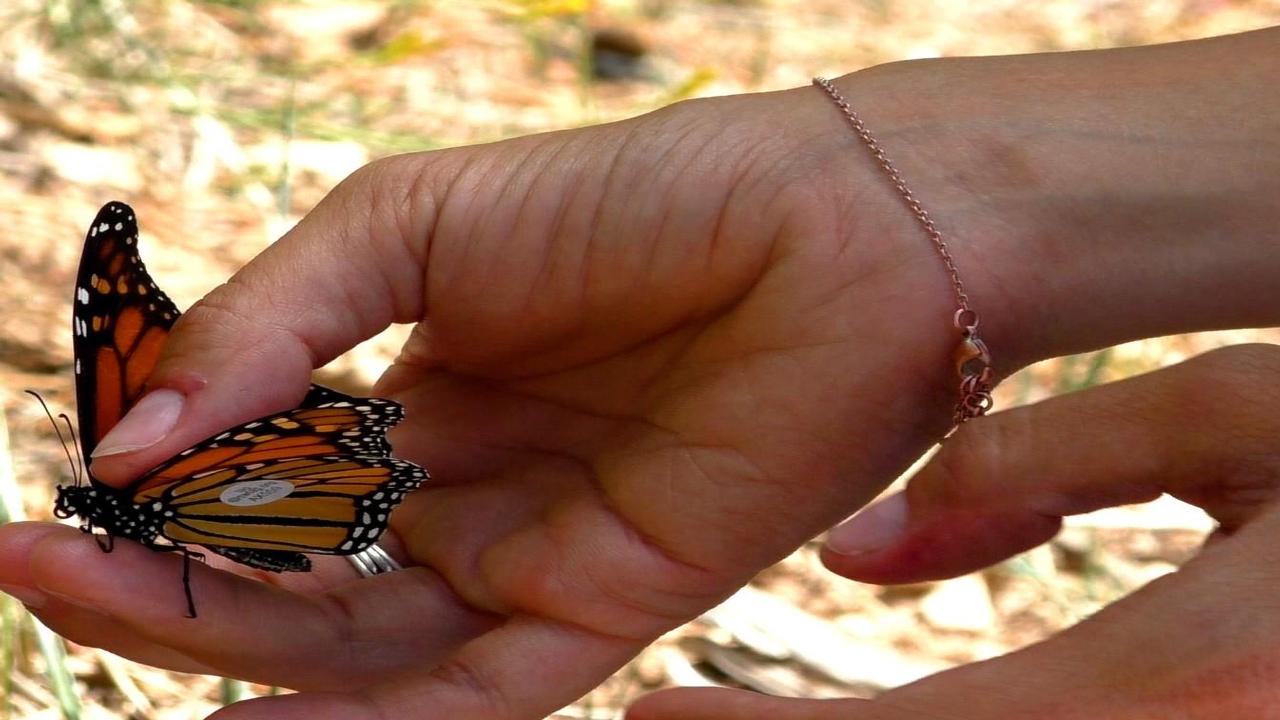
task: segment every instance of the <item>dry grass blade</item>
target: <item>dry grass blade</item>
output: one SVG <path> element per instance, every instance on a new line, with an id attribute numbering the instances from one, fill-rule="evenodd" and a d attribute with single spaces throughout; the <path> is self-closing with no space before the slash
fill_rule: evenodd
<path id="1" fill-rule="evenodd" d="M 851 688 L 885 689 L 907 684 L 945 668 L 946 663 L 913 657 L 889 647 L 863 641 L 847 633 L 830 621 L 807 612 L 776 596 L 749 586 L 740 590 L 720 605 L 704 614 L 703 619 L 729 632 L 739 643 L 758 651 L 762 657 L 784 657 Z"/>
<path id="2" fill-rule="evenodd" d="M 3 684 L 0 684 L 0 717 L 12 717 L 12 711 L 22 712 L 14 698 L 14 679 L 17 674 L 17 665 L 20 659 L 22 620 L 25 612 L 17 601 L 4 596 L 0 601 L 0 677 L 3 677 Z"/>
<path id="3" fill-rule="evenodd" d="M 62 717 L 68 720 L 78 720 L 81 714 L 81 707 L 76 690 L 74 678 L 65 665 L 66 651 L 61 639 L 30 615 L 30 626 L 34 629 L 37 648 L 44 659 L 46 673 Z M 0 407 L 0 524 L 26 519 L 20 491 L 16 480 L 8 436 L 8 423 L 4 410 Z M 14 617 L 14 625 L 9 625 L 10 613 L 5 612 L 6 627 L 3 664 L 7 677 L 16 680 L 21 676 L 12 670 L 17 660 L 11 655 L 22 630 L 21 613 Z"/>
<path id="4" fill-rule="evenodd" d="M 0 607 L 0 672 L 4 679 L 0 699 L 6 718 L 10 709 L 16 707 L 12 697 L 20 644 L 23 611 L 18 603 L 7 596 Z M 21 500 L 17 484 L 8 442 L 7 420 L 2 408 L 0 408 L 0 525 L 20 518 L 22 513 Z"/>
<path id="5" fill-rule="evenodd" d="M 133 705 L 132 717 L 142 720 L 149 720 L 155 716 L 155 710 L 151 702 L 134 681 L 129 672 L 128 664 L 116 655 L 100 650 L 96 652 L 98 661 L 112 682 L 125 698 L 127 702 Z"/>

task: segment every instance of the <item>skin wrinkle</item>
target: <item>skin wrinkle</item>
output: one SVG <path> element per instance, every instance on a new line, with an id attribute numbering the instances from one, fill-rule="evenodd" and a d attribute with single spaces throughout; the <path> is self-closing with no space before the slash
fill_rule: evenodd
<path id="1" fill-rule="evenodd" d="M 636 538 L 642 547 L 653 552 L 661 559 L 670 563 L 680 570 L 688 570 L 700 575 L 715 575 L 711 569 L 679 557 L 663 546 L 656 538 L 637 526 L 620 512 L 607 489 L 619 485 L 608 481 L 609 470 L 598 463 L 588 463 L 585 458 L 572 457 L 561 453 L 543 452 L 548 456 L 568 460 L 582 469 L 587 482 L 595 491 L 599 506 L 610 514 L 622 529 Z M 679 437 L 678 433 L 662 426 L 649 418 L 632 418 L 632 424 L 672 437 Z M 674 446 L 664 446 L 655 451 L 647 451 L 638 455 L 641 457 L 652 456 L 661 451 L 670 450 Z M 618 456 L 606 458 L 615 462 Z"/>
<path id="2" fill-rule="evenodd" d="M 656 184 L 656 180 L 667 168 L 668 159 L 701 124 L 700 119 L 695 117 L 685 118 L 680 109 L 682 102 L 656 111 L 645 119 L 657 126 L 650 131 L 646 124 L 637 122 L 637 128 L 623 138 L 610 169 L 616 164 L 625 166 L 650 164 L 654 166 L 635 179 L 635 185 L 646 187 Z M 664 214 L 643 245 L 650 250 L 645 266 L 652 267 L 655 248 L 662 234 L 670 209 L 669 203 L 663 203 Z M 674 132 L 679 134 L 661 148 L 661 154 L 656 158 L 649 157 L 655 138 L 664 139 Z M 679 169 L 669 171 L 676 177 L 681 176 L 687 166 L 687 161 Z M 597 227 L 592 234 L 599 232 Z"/>
<path id="3" fill-rule="evenodd" d="M 382 290 L 379 296 L 391 299 L 391 322 L 413 322 L 425 316 L 428 278 L 427 264 L 438 219 L 437 188 L 432 163 L 414 163 L 410 170 L 408 182 L 382 181 L 371 184 L 370 217 L 387 217 L 377 211 L 380 202 L 390 207 L 389 231 L 374 233 L 374 240 L 405 261 L 379 263 Z M 402 172 L 391 173 L 388 168 L 382 175 L 392 174 L 398 180 Z M 426 220 L 426 227 L 414 227 Z M 390 202 L 393 196 L 398 202 Z"/>
<path id="4" fill-rule="evenodd" d="M 365 284 L 335 283 L 341 298 L 339 306 L 350 310 L 361 309 L 359 318 L 353 313 L 348 315 L 350 333 L 342 333 L 343 336 L 356 338 L 360 341 L 367 340 L 390 325 L 394 319 L 392 315 L 394 311 L 383 303 L 376 301 L 372 303 L 372 312 L 366 312 L 367 303 L 360 302 L 365 298 L 370 286 Z M 388 293 L 387 285 L 390 281 L 385 272 L 379 272 L 377 276 L 384 286 L 381 297 L 395 297 L 395 293 Z M 324 307 L 334 307 L 333 302 L 325 302 Z M 367 249 L 376 253 L 378 249 L 371 245 Z M 326 362 L 334 357 L 325 357 L 322 362 Z M 367 238 L 369 233 L 360 234 Z M 303 323 L 304 327 L 312 323 Z"/>
<path id="5" fill-rule="evenodd" d="M 734 177 L 714 218 L 703 260 L 703 270 L 710 275 L 718 266 L 716 260 L 729 244 L 725 236 L 725 225 L 732 209 L 735 209 L 735 199 L 741 194 L 751 195 L 741 187 L 743 180 L 749 173 L 744 170 Z M 749 276 L 758 278 L 763 270 L 764 264 L 763 259 L 752 267 Z M 772 247 L 774 243 L 770 243 L 767 251 L 759 254 L 758 257 L 767 258 L 772 252 Z M 780 228 L 776 225 L 770 234 L 776 243 Z"/>
<path id="6" fill-rule="evenodd" d="M 638 540 L 641 548 L 651 551 L 660 559 L 669 562 L 678 570 L 693 571 L 697 574 L 710 574 L 709 570 L 670 554 L 657 540 L 644 532 L 622 516 L 611 503 L 610 496 L 604 488 L 607 484 L 597 467 L 586 463 L 584 459 L 561 452 L 553 452 L 544 448 L 532 453 L 527 445 L 520 446 L 491 443 L 490 446 L 507 451 L 515 450 L 531 456 L 565 460 L 581 468 L 584 481 L 593 488 L 600 507 L 608 512 L 625 532 Z M 561 621 L 595 633 L 633 641 L 638 638 L 612 635 L 601 629 L 573 623 L 568 619 L 561 617 Z M 472 561 L 473 571 L 477 577 L 484 575 L 482 557 L 476 555 Z M 669 617 L 656 609 L 635 605 L 635 608 L 652 616 Z M 481 608 L 463 599 L 467 605 L 483 612 L 493 612 Z M 510 616 L 517 613 L 505 613 Z"/>
<path id="7" fill-rule="evenodd" d="M 551 219 L 547 236 L 553 238 L 562 238 L 566 236 L 564 232 L 564 221 L 569 207 L 576 197 L 576 193 L 559 193 L 557 205 Z M 583 276 L 582 281 L 577 284 L 578 289 L 577 307 L 584 306 L 588 290 L 585 255 L 580 253 L 579 274 Z M 570 187 L 581 188 L 587 185 L 583 176 L 583 169 L 579 164 L 569 182 Z M 550 158 L 550 164 L 555 164 L 571 147 L 571 143 L 560 143 Z M 543 276 L 543 271 L 547 269 L 545 264 L 534 277 L 533 286 L 543 285 L 539 281 Z M 570 334 L 574 334 L 582 328 L 582 321 Z M 554 283 L 546 283 L 547 287 L 554 289 Z M 543 175 L 538 179 L 543 181 Z"/>
<path id="8" fill-rule="evenodd" d="M 328 593 L 316 597 L 318 607 L 322 608 L 329 620 L 324 626 L 336 636 L 336 646 L 340 648 L 345 659 L 339 665 L 358 669 L 365 666 L 361 663 L 362 655 L 357 649 L 359 615 L 352 603 L 352 599 L 344 594 L 333 594 Z M 335 642 L 329 642 L 328 647 L 335 647 Z"/>
<path id="9" fill-rule="evenodd" d="M 483 155 L 479 153 L 465 153 L 463 157 L 463 163 L 448 179 L 436 209 L 436 213 L 432 223 L 433 239 L 439 234 L 441 225 L 445 223 L 448 215 L 458 215 L 464 218 L 471 214 L 471 208 L 477 197 L 475 192 L 466 192 L 459 188 L 463 179 L 469 178 L 476 171 L 475 167 Z M 429 270 L 441 266 L 442 261 L 436 256 L 443 251 L 433 240 L 425 250 L 423 267 Z M 432 272 L 422 279 L 423 305 L 424 314 L 431 312 L 432 282 Z M 462 244 L 462 254 L 458 261 L 458 265 L 465 265 L 471 243 Z M 464 203 L 463 207 L 451 213 L 459 202 Z M 461 193 L 461 200 L 457 199 L 457 193 Z"/>
<path id="10" fill-rule="evenodd" d="M 260 320 L 258 314 L 249 315 L 240 313 L 235 307 L 221 301 L 225 293 L 216 289 L 190 308 L 178 321 L 197 322 L 186 318 L 199 318 L 199 323 L 217 325 L 217 321 L 210 321 L 203 317 L 207 315 L 225 315 L 233 320 L 232 327 L 262 327 L 268 336 L 284 337 L 285 342 L 278 347 L 294 347 L 302 350 L 310 367 L 318 367 L 323 364 L 311 339 L 298 333 L 290 327 L 272 322 L 264 325 Z M 235 275 L 223 285 L 227 287 L 237 283 Z"/>
<path id="11" fill-rule="evenodd" d="M 711 144 L 703 144 L 680 160 L 678 164 L 670 161 L 672 154 L 683 147 L 687 139 L 703 129 L 701 121 L 691 119 L 677 124 L 679 134 L 664 147 L 653 168 L 644 174 L 639 185 L 658 185 L 658 178 L 666 173 L 676 178 L 684 177 L 703 153 L 711 151 Z M 649 250 L 645 265 L 649 270 L 646 282 L 649 287 L 661 287 L 663 283 L 654 281 L 662 279 L 665 273 L 657 268 L 655 258 L 666 253 L 662 240 L 666 229 L 670 227 L 670 219 L 682 196 L 673 196 L 677 183 L 673 181 L 668 184 L 668 192 L 658 204 L 661 214 L 644 246 Z M 724 208 L 722 202 L 717 216 L 723 216 Z"/>
<path id="12" fill-rule="evenodd" d="M 692 570 L 699 574 L 714 574 L 709 569 L 680 558 L 668 551 L 654 538 L 621 515 L 605 488 L 609 487 L 609 483 L 603 481 L 606 474 L 598 465 L 592 465 L 585 461 L 585 457 L 569 455 L 564 452 L 553 452 L 544 447 L 532 452 L 528 446 L 505 446 L 498 443 L 489 443 L 489 447 L 498 448 L 505 451 L 519 451 L 536 457 L 541 456 L 570 461 L 584 470 L 585 477 L 590 478 L 589 483 L 594 488 L 601 507 L 609 512 L 621 527 L 638 539 L 643 547 L 656 553 L 660 559 L 665 560 L 681 569 Z M 612 418 L 596 415 L 596 418 L 614 421 L 627 420 L 675 436 L 675 434 L 651 420 L 640 418 Z M 556 402 L 535 396 L 534 400 L 557 407 Z M 651 610 L 650 614 L 661 615 Z"/>
<path id="13" fill-rule="evenodd" d="M 765 259 L 771 253 L 761 253 L 762 260 L 752 271 L 746 274 L 749 279 L 746 285 L 724 294 L 727 298 L 719 303 L 710 303 L 704 309 L 692 308 L 682 317 L 674 321 L 671 328 L 705 320 L 703 327 L 708 328 L 731 315 L 743 304 L 750 300 L 754 291 L 758 289 L 764 277 L 759 272 L 766 264 Z M 707 269 L 710 273 L 715 266 L 713 257 L 724 223 L 729 203 L 737 184 L 733 183 L 734 187 L 726 196 L 726 201 L 717 214 L 713 226 L 711 247 L 707 253 Z M 775 233 L 773 242 L 769 243 L 770 249 L 778 244 L 778 237 Z M 702 335 L 698 333 L 687 346 L 691 347 L 694 341 Z M 683 357 L 673 357 L 673 361 L 683 359 Z M 651 282 L 655 287 L 661 284 Z M 653 266 L 652 260 L 648 265 Z"/>
<path id="14" fill-rule="evenodd" d="M 770 487 L 777 487 L 764 472 L 737 449 L 729 445 L 721 446 L 706 444 L 689 445 L 689 440 L 676 430 L 662 425 L 654 416 L 638 418 L 641 426 L 651 431 L 653 437 L 669 437 L 676 441 L 643 452 L 625 455 L 600 456 L 612 465 L 627 457 L 644 458 L 669 457 L 672 450 L 676 450 L 688 458 L 695 469 L 707 478 L 712 479 L 684 447 L 695 448 L 730 449 L 750 467 L 757 470 L 759 481 Z M 714 570 L 691 559 L 682 557 L 659 541 L 656 536 L 630 520 L 625 520 L 626 526 L 633 531 L 664 558 L 682 567 L 693 569 L 704 575 L 716 575 Z M 609 474 L 608 467 L 602 467 L 599 462 L 592 466 L 594 476 L 602 479 L 596 486 L 606 497 L 606 505 L 612 509 L 617 507 L 617 500 L 611 492 L 631 488 L 632 484 L 604 481 Z M 737 480 L 745 480 L 747 475 L 738 475 Z M 674 477 L 673 473 L 667 472 L 666 478 Z"/>
<path id="15" fill-rule="evenodd" d="M 795 208 L 807 208 L 807 204 L 791 199 L 791 195 L 800 191 L 792 191 L 787 183 L 783 182 L 781 191 L 767 194 L 767 198 L 760 214 L 767 218 L 777 218 L 773 227 L 765 235 L 773 240 L 767 244 L 766 251 L 759 254 L 760 261 L 750 275 L 758 278 L 768 265 L 769 259 L 777 256 L 778 247 L 783 237 L 800 237 L 804 235 L 798 231 L 786 232 L 801 211 Z M 755 194 L 757 187 L 765 187 L 772 173 L 779 172 L 777 168 L 769 167 L 764 173 L 760 173 L 751 185 L 743 186 L 744 181 L 752 176 L 751 168 L 744 167 L 734 182 L 714 227 L 708 252 L 709 258 L 725 243 L 721 242 L 724 220 L 729 214 L 730 206 L 734 204 L 735 197 L 741 195 L 744 201 Z M 789 211 L 781 213 L 772 211 L 773 204 L 780 204 Z"/>
<path id="16" fill-rule="evenodd" d="M 486 170 L 479 185 L 485 187 L 501 182 L 501 188 L 490 204 L 495 207 L 512 207 L 517 193 L 524 195 L 528 193 L 528 186 L 538 176 L 535 172 L 531 177 L 528 171 L 529 166 L 537 161 L 537 151 L 548 139 L 544 136 L 533 136 L 527 144 L 522 142 L 518 145 L 522 151 L 512 166 L 510 162 L 493 162 Z M 471 245 L 478 245 L 478 240 L 485 239 L 505 245 L 510 245 L 510 239 L 496 227 L 500 222 L 505 226 L 518 228 L 519 224 L 499 218 L 489 213 L 481 213 L 478 220 L 474 221 L 475 230 L 470 235 L 465 257 L 469 259 L 476 250 Z M 486 273 L 482 272 L 479 276 L 484 279 L 480 286 L 487 287 L 491 284 Z M 514 215 L 518 218 L 520 204 L 516 203 Z M 467 208 L 467 215 L 471 215 L 471 202 Z M 529 307 L 524 302 L 518 307 Z M 485 312 L 491 312 L 492 308 L 485 308 Z M 463 268 L 469 267 L 464 264 L 458 264 Z M 492 256 L 493 252 L 484 254 Z"/>
<path id="17" fill-rule="evenodd" d="M 603 180 L 599 184 L 601 190 L 594 208 L 586 225 L 587 230 L 584 235 L 588 241 L 582 250 L 584 258 L 591 256 L 601 229 L 601 219 L 605 204 L 603 200 L 616 193 L 617 175 L 622 165 L 622 157 L 626 150 L 634 141 L 635 135 L 643 126 L 642 122 L 630 119 L 613 127 L 626 127 L 626 132 L 611 148 L 609 157 L 605 163 L 606 168 Z M 587 287 L 591 281 L 587 275 L 582 282 L 583 287 Z"/>
<path id="18" fill-rule="evenodd" d="M 593 236 L 584 235 L 572 253 L 563 241 L 573 233 L 564 233 L 564 220 L 572 206 L 583 197 L 583 189 L 594 185 L 583 172 L 584 168 L 578 167 L 575 175 L 568 180 L 574 191 L 558 193 L 560 198 L 548 237 L 561 239 L 553 246 L 555 250 L 546 254 L 544 263 L 534 277 L 531 286 L 531 295 L 536 296 L 542 288 L 552 290 L 551 294 L 562 302 L 570 302 L 577 308 L 591 308 L 591 252 Z M 577 292 L 573 301 L 555 292 L 556 265 L 566 265 L 576 254 L 576 273 L 565 273 L 578 276 L 578 281 L 567 286 Z M 586 312 L 581 310 L 575 314 L 573 323 L 561 323 L 560 333 L 562 337 L 571 337 L 581 334 L 588 324 Z M 567 151 L 578 149 L 569 143 L 562 143 L 557 149 L 554 159 Z M 603 201 L 605 193 L 601 191 L 594 199 L 597 206 Z M 548 337 L 548 344 L 553 344 L 554 340 Z M 532 296 L 528 302 L 532 305 Z"/>
<path id="19" fill-rule="evenodd" d="M 671 624 L 686 621 L 696 614 L 685 610 L 677 612 L 658 607 L 655 602 L 644 602 L 632 596 L 635 592 L 635 578 L 630 576 L 618 576 L 609 572 L 596 572 L 594 565 L 588 564 L 583 567 L 583 576 L 600 598 L 616 607 L 628 609 L 647 620 L 651 626 L 655 619 Z M 624 531 L 634 539 L 641 548 L 655 554 L 663 561 L 674 562 L 652 539 L 643 537 L 634 526 L 621 520 L 621 516 L 607 504 L 608 495 L 600 492 L 600 508 L 620 522 Z M 613 640 L 647 643 L 653 639 L 655 633 L 645 632 L 632 636 L 567 621 L 569 625 L 581 630 Z M 687 563 L 681 563 L 677 566 L 683 570 L 692 567 Z M 705 596 L 697 594 L 691 594 L 694 600 Z M 663 592 L 662 597 L 672 597 L 672 593 Z M 684 601 L 690 599 L 676 596 L 675 600 Z M 604 578 L 614 578 L 614 582 L 608 582 Z M 601 604 L 598 598 L 592 604 Z"/>
<path id="20" fill-rule="evenodd" d="M 718 208 L 713 220 L 705 254 L 707 273 L 713 273 L 718 266 L 715 262 L 717 251 L 723 240 L 723 227 L 732 197 L 736 191 L 738 183 L 745 172 L 735 162 L 726 190 L 716 203 L 706 203 Z M 661 244 L 662 228 L 666 227 L 668 220 L 679 198 L 665 197 L 663 214 L 650 251 L 651 255 L 658 253 Z M 722 153 L 720 148 L 713 148 L 708 144 L 699 148 L 689 155 L 685 162 L 680 165 L 678 172 L 683 173 L 697 162 L 703 153 L 713 153 L 718 156 Z M 661 287 L 661 272 L 657 270 L 656 264 L 651 262 L 649 266 L 650 270 L 649 284 L 654 287 Z M 690 308 L 686 315 L 697 313 L 699 308 Z"/>
<path id="21" fill-rule="evenodd" d="M 541 143 L 521 163 L 517 172 L 523 174 L 534 161 L 533 157 L 537 155 L 537 170 L 524 187 L 514 214 L 513 227 L 546 227 L 547 221 L 531 208 L 539 208 L 542 203 L 533 201 L 533 197 L 541 190 L 541 183 L 546 175 L 541 171 L 551 165 L 572 144 L 562 141 L 552 144 Z M 536 301 L 544 287 L 555 288 L 555 282 L 545 282 L 545 278 L 554 277 L 557 261 L 569 254 L 563 244 L 557 244 L 554 239 L 560 236 L 545 231 L 538 234 L 552 241 L 543 243 L 544 250 L 538 269 L 530 275 L 525 297 L 521 301 L 520 308 L 537 308 Z M 557 212 L 552 215 L 552 226 L 566 203 L 566 196 L 574 193 L 560 194 Z M 533 213 L 539 222 L 533 223 L 523 222 L 521 218 Z"/>
<path id="22" fill-rule="evenodd" d="M 168 650 L 177 651 L 184 657 L 189 657 L 185 651 L 179 648 L 194 647 L 200 645 L 200 638 L 192 638 L 189 643 L 174 643 L 172 638 L 167 636 L 162 629 L 157 627 L 154 622 L 148 622 L 143 618 L 138 618 L 136 621 L 122 618 L 117 614 L 111 613 L 109 617 L 122 627 L 129 628 L 134 636 L 143 638 L 150 642 L 159 644 L 164 643 L 169 643 L 173 645 Z M 215 668 L 221 667 L 221 663 L 215 663 Z M 205 665 L 205 663 L 195 663 L 199 665 Z M 237 595 L 236 602 L 240 599 Z"/>
<path id="23" fill-rule="evenodd" d="M 669 557 L 654 539 L 646 536 L 610 504 L 608 495 L 603 488 L 607 483 L 586 464 L 579 463 L 585 483 L 594 489 L 595 509 L 602 511 L 642 551 L 651 553 L 660 560 L 672 564 L 678 573 L 694 569 L 698 574 L 706 574 L 702 569 Z M 635 593 L 636 577 L 626 576 L 619 579 L 626 589 L 614 589 L 608 584 L 598 581 L 592 570 L 596 566 L 590 561 L 582 564 L 582 576 L 599 595 L 619 607 L 629 609 L 650 622 L 654 619 L 679 620 L 687 617 L 687 613 L 673 613 L 665 611 L 654 604 L 642 602 L 637 598 L 627 597 L 627 591 Z M 578 631 L 628 643 L 646 642 L 653 638 L 652 632 L 643 632 L 634 636 L 615 633 L 607 626 L 595 627 L 568 617 L 551 618 L 556 622 Z M 541 519 L 543 536 L 557 549 L 556 557 L 562 561 L 573 556 L 564 552 L 564 543 L 556 538 L 556 533 L 550 531 L 558 526 L 545 517 Z M 576 595 L 575 586 L 561 581 L 559 587 Z M 512 614 L 545 618 L 549 616 L 535 616 L 518 611 Z M 590 600 L 593 605 L 601 605 L 600 598 Z M 560 572 L 559 577 L 569 577 L 568 573 Z"/>
<path id="24" fill-rule="evenodd" d="M 689 438 L 673 428 L 664 425 L 658 420 L 658 416 L 670 410 L 670 403 L 675 402 L 677 407 L 681 406 L 686 386 L 707 385 L 733 381 L 733 377 L 749 379 L 753 371 L 732 363 L 725 371 L 716 372 L 714 380 L 706 381 L 702 378 L 693 378 L 685 385 L 671 387 L 665 398 L 658 398 L 646 413 L 645 422 L 650 426 L 672 436 L 680 439 L 685 443 L 690 443 Z M 752 390 L 753 382 L 740 383 L 740 392 L 756 397 Z M 767 473 L 753 463 L 749 463 L 758 471 L 760 479 L 768 478 Z M 700 443 L 696 446 L 720 447 L 729 448 L 735 446 Z M 742 453 L 741 448 L 734 448 L 737 452 Z M 747 455 L 740 455 L 745 460 Z"/>
<path id="25" fill-rule="evenodd" d="M 349 191 L 339 194 L 338 201 L 342 206 L 342 222 L 325 229 L 333 240 L 321 246 L 326 253 L 324 265 L 338 265 L 351 262 L 350 257 L 377 257 L 380 253 L 372 232 L 372 216 L 364 197 L 354 198 Z M 371 293 L 367 284 L 330 283 L 319 286 L 321 290 L 332 293 L 335 284 L 338 289 L 345 314 L 335 319 L 327 312 L 321 318 L 323 322 L 304 322 L 290 323 L 302 326 L 339 326 L 338 335 L 367 337 L 373 334 L 364 329 L 370 325 L 365 318 L 368 314 L 387 318 L 383 321 L 374 321 L 373 325 L 384 327 L 391 321 L 391 310 L 382 299 L 384 295 Z M 264 285 L 260 294 L 273 300 L 272 305 L 276 308 L 288 308 L 294 318 L 313 316 L 316 303 L 310 302 L 303 307 L 295 307 L 296 299 L 287 293 L 282 299 L 280 289 L 273 285 Z M 308 344 L 322 356 L 336 354 L 336 350 L 322 350 L 314 339 Z M 376 274 L 385 281 L 385 272 L 374 262 Z M 382 170 L 365 170 L 376 177 Z M 367 269 L 369 263 L 361 263 L 362 269 Z M 360 183 L 356 187 L 367 187 L 368 183 Z M 334 307 L 334 303 L 325 303 L 329 307 Z"/>
<path id="26" fill-rule="evenodd" d="M 503 684 L 493 679 L 482 669 L 483 664 L 471 660 L 469 656 L 454 655 L 437 665 L 429 674 L 429 678 L 450 687 L 462 689 L 463 694 L 467 695 L 471 705 L 476 705 L 479 699 L 484 711 L 477 716 L 488 718 L 514 718 L 508 701 L 501 689 Z M 400 720 L 406 716 L 403 708 L 392 708 L 388 720 Z M 472 708 L 472 713 L 476 714 L 476 709 Z"/>

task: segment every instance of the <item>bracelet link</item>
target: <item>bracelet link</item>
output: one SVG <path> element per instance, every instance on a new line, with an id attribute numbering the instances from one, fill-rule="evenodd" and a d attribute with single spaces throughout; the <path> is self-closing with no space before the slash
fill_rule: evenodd
<path id="1" fill-rule="evenodd" d="M 994 372 L 991 365 L 991 357 L 986 346 L 973 329 L 965 329 L 963 338 L 955 350 L 955 364 L 957 373 L 960 378 L 959 397 L 952 420 L 957 425 L 985 414 L 993 404 L 992 391 L 994 387 Z"/>
<path id="2" fill-rule="evenodd" d="M 955 366 L 960 379 L 959 396 L 953 416 L 952 433 L 962 423 L 985 414 L 993 405 L 992 391 L 995 377 L 988 348 L 977 334 L 979 319 L 977 312 L 972 309 L 957 267 L 946 242 L 937 226 L 907 185 L 878 142 L 849 103 L 828 79 L 816 76 L 812 82 L 829 96 L 879 165 L 932 242 L 949 275 L 957 304 L 953 322 L 962 335 L 962 340 L 955 352 Z"/>

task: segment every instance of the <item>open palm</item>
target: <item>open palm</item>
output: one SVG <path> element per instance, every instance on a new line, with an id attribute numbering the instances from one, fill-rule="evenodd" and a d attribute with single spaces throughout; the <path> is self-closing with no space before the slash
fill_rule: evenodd
<path id="1" fill-rule="evenodd" d="M 419 322 L 403 352 L 374 390 L 405 405 L 408 419 L 392 434 L 397 455 L 428 466 L 435 479 L 396 510 L 392 525 L 408 571 L 356 581 L 339 560 L 321 564 L 313 575 L 272 577 L 270 583 L 200 568 L 192 582 L 202 609 L 198 621 L 182 618 L 173 558 L 126 545 L 110 556 L 68 528 L 29 523 L 0 529 L 0 582 L 41 588 L 38 614 L 66 636 L 160 665 L 236 676 L 303 690 L 299 695 L 248 701 L 220 712 L 218 718 L 536 718 L 574 699 L 659 635 L 724 598 L 763 567 L 865 502 L 942 430 L 946 418 L 947 286 L 930 248 L 846 134 L 818 93 L 802 90 L 682 104 L 631 121 L 468 148 L 390 158 L 356 173 L 289 234 L 183 317 L 151 386 L 179 389 L 188 397 L 179 424 L 153 447 L 97 461 L 97 476 L 117 483 L 221 428 L 297 402 L 314 367 L 392 322 Z"/>

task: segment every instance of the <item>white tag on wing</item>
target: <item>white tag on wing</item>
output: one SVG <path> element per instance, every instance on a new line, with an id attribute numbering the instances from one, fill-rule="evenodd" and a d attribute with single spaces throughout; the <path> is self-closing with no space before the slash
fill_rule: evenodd
<path id="1" fill-rule="evenodd" d="M 226 487 L 219 496 L 220 501 L 227 505 L 239 507 L 248 507 L 264 505 L 282 499 L 292 493 L 294 486 L 289 481 L 266 479 L 237 482 Z"/>

